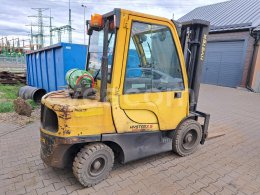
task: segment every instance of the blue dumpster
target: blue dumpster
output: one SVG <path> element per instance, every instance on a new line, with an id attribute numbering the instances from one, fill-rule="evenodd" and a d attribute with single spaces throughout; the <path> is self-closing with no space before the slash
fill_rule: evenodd
<path id="1" fill-rule="evenodd" d="M 86 45 L 75 44 L 65 43 L 60 43 L 55 45 L 31 52 L 26 55 L 27 75 L 27 85 L 31 86 L 44 89 L 48 92 L 58 90 L 65 86 L 66 86 L 65 76 L 68 70 L 73 69 L 71 68 L 85 69 L 87 49 Z"/>

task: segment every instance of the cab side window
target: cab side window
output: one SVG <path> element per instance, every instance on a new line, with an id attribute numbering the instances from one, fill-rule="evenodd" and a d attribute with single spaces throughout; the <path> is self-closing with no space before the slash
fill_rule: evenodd
<path id="1" fill-rule="evenodd" d="M 163 91 L 174 91 L 183 90 L 184 88 L 182 73 L 179 59 L 174 41 L 170 29 L 166 26 L 150 24 L 138 22 L 133 22 L 131 32 L 130 43 L 128 53 L 127 65 L 126 70 L 124 86 L 124 94 L 135 93 L 145 93 Z"/>

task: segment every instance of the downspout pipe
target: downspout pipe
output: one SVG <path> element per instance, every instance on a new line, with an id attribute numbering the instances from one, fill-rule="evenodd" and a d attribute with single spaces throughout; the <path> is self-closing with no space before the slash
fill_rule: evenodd
<path id="1" fill-rule="evenodd" d="M 246 88 L 252 92 L 256 92 L 249 86 L 250 84 L 250 80 L 252 76 L 253 72 L 253 66 L 256 49 L 256 48 L 258 44 L 259 38 L 260 40 L 259 32 L 254 33 L 254 29 L 256 28 L 252 28 L 250 31 L 250 36 L 254 38 L 253 51 L 250 62 L 250 66 L 248 71 L 246 83 Z"/>

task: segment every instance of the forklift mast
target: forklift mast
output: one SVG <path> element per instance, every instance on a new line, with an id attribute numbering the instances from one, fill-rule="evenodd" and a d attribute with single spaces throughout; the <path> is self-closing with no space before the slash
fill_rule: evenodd
<path id="1" fill-rule="evenodd" d="M 190 21 L 186 22 L 180 24 L 175 22 L 175 24 L 179 32 L 181 44 L 184 56 L 186 63 L 186 69 L 188 77 L 188 85 L 190 92 L 190 108 L 189 108 L 191 112 L 196 112 L 197 106 L 200 87 L 202 72 L 202 67 L 204 62 L 207 40 L 207 35 L 208 37 L 210 23 L 208 21 L 195 19 Z"/>

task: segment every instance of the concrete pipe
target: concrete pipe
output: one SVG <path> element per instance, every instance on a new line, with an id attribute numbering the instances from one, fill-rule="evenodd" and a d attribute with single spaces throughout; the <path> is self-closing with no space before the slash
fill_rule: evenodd
<path id="1" fill-rule="evenodd" d="M 42 97 L 46 94 L 46 90 L 44 89 L 40 89 L 35 87 L 29 86 L 24 86 L 19 89 L 18 96 L 26 100 L 27 99 L 31 99 L 35 101 L 36 102 L 40 102 Z"/>

